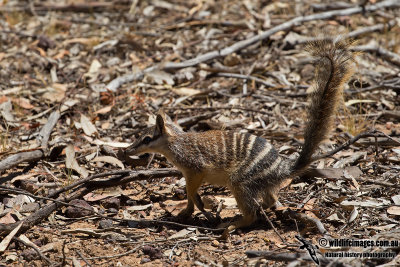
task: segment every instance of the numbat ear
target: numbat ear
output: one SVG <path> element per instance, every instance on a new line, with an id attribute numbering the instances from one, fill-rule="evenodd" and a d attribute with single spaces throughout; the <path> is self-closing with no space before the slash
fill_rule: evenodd
<path id="1" fill-rule="evenodd" d="M 155 129 L 154 136 L 158 136 L 163 135 L 173 136 L 183 132 L 183 131 L 180 126 L 174 124 L 174 123 L 170 117 L 166 114 L 165 114 L 163 110 L 160 110 L 157 115 L 156 120 L 156 124 Z"/>
<path id="2" fill-rule="evenodd" d="M 165 119 L 163 115 L 159 113 L 160 114 L 157 114 L 156 120 L 155 135 L 161 135 L 166 133 L 165 124 Z"/>

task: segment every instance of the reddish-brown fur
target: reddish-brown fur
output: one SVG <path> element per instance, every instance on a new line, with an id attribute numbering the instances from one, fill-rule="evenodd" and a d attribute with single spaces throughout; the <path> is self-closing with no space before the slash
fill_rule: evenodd
<path id="1" fill-rule="evenodd" d="M 310 97 L 311 101 L 308 114 L 308 121 L 304 133 L 305 141 L 299 156 L 296 160 L 284 159 L 277 152 L 265 139 L 245 133 L 238 133 L 227 131 L 211 131 L 200 133 L 185 133 L 178 128 L 162 113 L 158 114 L 155 128 L 151 130 L 150 136 L 147 132 L 140 139 L 127 149 L 126 154 L 155 153 L 161 153 L 181 171 L 186 179 L 186 185 L 188 200 L 187 207 L 179 215 L 184 216 L 189 216 L 193 213 L 195 204 L 200 210 L 204 211 L 203 204 L 197 190 L 203 182 L 226 186 L 231 190 L 243 215 L 242 219 L 233 223 L 227 228 L 226 233 L 236 228 L 248 226 L 255 220 L 257 206 L 255 202 L 258 197 L 262 199 L 265 207 L 271 207 L 277 201 L 277 193 L 280 188 L 281 182 L 302 171 L 311 163 L 313 154 L 322 140 L 327 136 L 333 115 L 343 87 L 353 72 L 350 63 L 353 59 L 353 55 L 347 48 L 349 43 L 344 41 L 318 41 L 310 44 L 308 48 L 311 54 L 317 58 L 317 66 L 314 90 Z"/>

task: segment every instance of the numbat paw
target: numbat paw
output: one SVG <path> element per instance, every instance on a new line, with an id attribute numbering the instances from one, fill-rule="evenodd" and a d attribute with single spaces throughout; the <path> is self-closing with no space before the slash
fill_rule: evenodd
<path id="1" fill-rule="evenodd" d="M 183 218 L 187 218 L 191 216 L 193 212 L 194 211 L 186 208 L 184 209 L 180 212 L 179 211 L 178 217 Z"/>

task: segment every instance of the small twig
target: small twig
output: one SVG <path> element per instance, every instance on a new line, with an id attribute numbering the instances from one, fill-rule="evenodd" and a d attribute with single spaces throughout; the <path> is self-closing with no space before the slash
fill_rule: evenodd
<path id="1" fill-rule="evenodd" d="M 314 3 L 310 5 L 314 11 L 321 11 L 334 10 L 347 8 L 354 7 L 354 4 L 350 3 L 335 1 L 336 2 L 320 3 Z"/>
<path id="2" fill-rule="evenodd" d="M 306 253 L 276 253 L 269 251 L 255 251 L 251 250 L 245 252 L 246 254 L 249 258 L 256 257 L 260 257 L 264 258 L 268 260 L 279 261 L 290 262 L 301 259 L 302 260 L 312 261 L 311 257 Z"/>
<path id="3" fill-rule="evenodd" d="M 177 109 L 182 110 L 223 110 L 221 109 L 230 110 L 234 110 L 234 109 L 252 112 L 269 115 L 272 115 L 272 112 L 249 108 L 245 107 L 237 106 L 226 106 L 206 107 L 198 107 L 186 106 L 184 107 L 164 107 L 164 109 L 173 110 Z"/>
<path id="4" fill-rule="evenodd" d="M 178 226 L 184 228 L 190 227 L 193 228 L 198 228 L 196 229 L 207 231 L 219 233 L 220 232 L 222 232 L 226 229 L 224 228 L 213 228 L 203 227 L 191 225 L 183 224 L 175 222 L 162 220 L 154 220 L 146 219 L 143 219 L 139 220 L 128 220 L 126 221 L 136 222 L 139 224 L 153 223 L 161 225 L 167 225 Z"/>
<path id="5" fill-rule="evenodd" d="M 284 243 L 286 242 L 277 230 L 271 221 L 266 214 L 264 210 L 257 200 L 254 197 L 253 199 L 254 201 L 261 212 L 266 220 L 270 225 L 274 231 L 278 236 L 281 240 L 283 244 Z"/>
<path id="6" fill-rule="evenodd" d="M 216 215 L 215 215 L 217 220 L 221 221 L 220 213 L 221 213 L 223 207 L 223 203 L 226 201 L 223 199 L 221 199 L 219 203 L 216 211 Z"/>
<path id="7" fill-rule="evenodd" d="M 368 33 L 377 31 L 388 30 L 394 26 L 396 25 L 396 20 L 391 20 L 386 23 L 382 23 L 358 29 L 353 31 L 346 34 L 340 36 L 344 39 L 353 38 L 353 39 L 361 35 Z M 307 44 L 305 43 L 321 40 L 328 40 L 337 37 L 323 36 L 321 37 L 306 37 L 300 38 L 291 43 L 292 45 L 297 44 Z"/>
<path id="8" fill-rule="evenodd" d="M 351 50 L 356 51 L 367 52 L 371 53 L 375 53 L 379 56 L 382 56 L 382 58 L 391 63 L 397 66 L 400 66 L 400 55 L 399 55 L 384 48 L 380 46 L 376 45 L 364 45 L 362 46 L 352 47 Z"/>
<path id="9" fill-rule="evenodd" d="M 89 182 L 94 179 L 104 177 L 111 176 L 115 176 L 107 180 L 100 181 L 94 182 L 97 183 L 104 184 L 105 187 L 108 187 L 106 183 L 109 181 L 114 180 L 115 183 L 117 179 L 122 180 L 116 183 L 123 184 L 129 181 L 142 180 L 157 178 L 161 178 L 169 176 L 180 176 L 182 175 L 178 170 L 170 168 L 166 168 L 164 169 L 156 169 L 136 171 L 132 170 L 120 170 L 92 175 L 78 181 L 70 185 L 60 189 L 48 195 L 48 197 L 53 197 L 59 195 L 60 193 L 68 191 L 76 187 L 84 184 Z"/>
<path id="10" fill-rule="evenodd" d="M 129 170 L 118 170 L 117 171 L 107 172 L 105 173 L 101 173 L 89 176 L 76 182 L 64 187 L 57 190 L 49 194 L 48 197 L 53 197 L 57 196 L 62 193 L 70 190 L 77 186 L 85 183 L 93 179 L 98 178 L 110 176 L 115 175 L 126 175 L 133 171 Z"/>
<path id="11" fill-rule="evenodd" d="M 140 245 L 136 247 L 135 248 L 124 253 L 114 255 L 106 256 L 102 256 L 86 258 L 88 260 L 92 260 L 105 259 L 109 259 L 121 257 L 131 254 L 138 250 L 142 245 Z"/>
<path id="12" fill-rule="evenodd" d="M 354 94 L 362 93 L 367 92 L 378 90 L 393 89 L 400 89 L 400 86 L 398 85 L 386 84 L 383 82 L 377 85 L 371 86 L 365 88 L 361 88 L 357 90 L 351 90 L 345 91 L 345 93 Z"/>
<path id="13" fill-rule="evenodd" d="M 66 262 L 66 255 L 65 253 L 66 241 L 67 240 L 63 239 L 62 247 L 61 252 L 62 250 L 62 262 L 60 264 L 61 266 L 65 266 Z"/>
<path id="14" fill-rule="evenodd" d="M 367 132 L 361 133 L 347 141 L 343 144 L 336 148 L 321 155 L 314 156 L 311 161 L 315 161 L 324 158 L 329 157 L 344 149 L 348 148 L 351 145 L 360 139 L 366 137 L 379 137 L 379 135 L 383 136 L 398 144 L 400 144 L 400 142 L 399 141 L 380 131 L 376 130 L 372 130 Z"/>
<path id="15" fill-rule="evenodd" d="M 400 141 L 397 140 L 393 138 L 385 133 L 381 131 L 376 130 L 376 132 L 382 135 L 392 141 L 398 144 L 400 144 Z"/>
<path id="16" fill-rule="evenodd" d="M 276 87 L 276 85 L 265 81 L 265 80 L 249 75 L 245 75 L 234 73 L 225 73 L 219 72 L 221 73 L 216 73 L 216 76 L 223 77 L 232 78 L 236 78 L 248 80 L 252 80 L 264 85 L 267 87 Z"/>
<path id="17" fill-rule="evenodd" d="M 78 250 L 76 252 L 79 256 L 86 264 L 86 265 L 90 267 L 93 266 L 89 263 L 87 258 Z"/>
<path id="18" fill-rule="evenodd" d="M 358 182 L 366 182 L 378 185 L 381 185 L 390 188 L 400 188 L 400 185 L 387 182 L 383 181 L 380 181 L 375 178 L 355 178 L 357 177 L 350 178 L 351 177 L 347 178 L 346 177 L 334 178 L 331 177 L 327 179 L 341 179 L 346 180 L 353 181 L 353 178 Z"/>
<path id="19" fill-rule="evenodd" d="M 386 117 L 394 119 L 400 119 L 400 112 L 392 111 L 384 111 L 378 114 L 378 118 L 382 117 Z"/>
<path id="20" fill-rule="evenodd" d="M 297 212 L 290 209 L 286 209 L 283 213 L 284 215 L 285 213 L 290 216 L 288 217 L 296 218 L 304 222 L 311 222 L 318 230 L 322 235 L 328 234 L 328 232 L 325 228 L 321 221 L 319 219 L 311 217 L 303 213 Z"/>
<path id="21" fill-rule="evenodd" d="M 377 132 L 378 131 L 374 130 L 372 131 L 361 133 L 347 141 L 343 144 L 336 148 L 323 154 L 315 156 L 312 159 L 312 161 L 315 161 L 324 158 L 329 157 L 344 149 L 348 148 L 351 145 L 357 141 L 361 138 L 365 137 L 374 136 Z"/>

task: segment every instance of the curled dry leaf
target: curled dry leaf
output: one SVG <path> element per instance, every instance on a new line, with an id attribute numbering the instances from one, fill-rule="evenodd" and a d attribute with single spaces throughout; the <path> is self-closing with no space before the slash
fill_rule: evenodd
<path id="1" fill-rule="evenodd" d="M 29 99 L 27 99 L 23 97 L 18 97 L 20 98 L 13 98 L 11 101 L 17 105 L 25 109 L 31 109 L 35 107 L 30 103 Z"/>
<path id="2" fill-rule="evenodd" d="M 162 84 L 166 83 L 173 86 L 174 82 L 172 75 L 166 72 L 158 70 L 156 70 L 146 74 L 147 78 L 151 78 L 149 79 L 155 82 L 154 83 L 158 84 Z"/>
<path id="3" fill-rule="evenodd" d="M 127 207 L 126 209 L 130 211 L 141 211 L 146 210 L 152 207 L 154 205 L 152 204 L 149 204 L 145 205 L 139 205 Z"/>
<path id="4" fill-rule="evenodd" d="M 60 112 L 64 112 L 70 109 L 78 103 L 79 103 L 79 101 L 75 99 L 69 99 L 67 100 L 61 104 L 60 111 Z"/>
<path id="5" fill-rule="evenodd" d="M 100 156 L 93 159 L 92 162 L 104 162 L 112 164 L 117 166 L 121 168 L 122 169 L 124 169 L 124 165 L 121 161 L 114 157 L 110 156 Z"/>
<path id="6" fill-rule="evenodd" d="M 63 44 L 66 45 L 76 43 L 84 44 L 85 45 L 94 46 L 98 44 L 99 43 L 99 39 L 97 37 L 93 37 L 91 38 L 75 38 L 64 41 Z"/>
<path id="7" fill-rule="evenodd" d="M 400 207 L 398 206 L 392 206 L 388 208 L 387 211 L 388 214 L 400 216 Z"/>
<path id="8" fill-rule="evenodd" d="M 94 60 L 93 60 L 91 64 L 88 72 L 87 73 L 88 77 L 89 76 L 92 74 L 94 74 L 98 72 L 102 66 L 100 62 L 96 59 Z"/>
<path id="9" fill-rule="evenodd" d="M 81 115 L 81 121 L 80 119 L 81 126 L 85 134 L 89 136 L 96 135 L 98 133 L 96 128 L 91 121 L 87 117 L 82 114 Z"/>
<path id="10" fill-rule="evenodd" d="M 68 145 L 65 150 L 66 154 L 66 167 L 70 169 L 72 169 L 79 173 L 79 174 L 85 178 L 86 177 L 89 175 L 88 171 L 83 167 L 79 165 L 75 157 L 74 145 Z"/>
<path id="11" fill-rule="evenodd" d="M 5 216 L 4 214 L 4 216 L 0 218 L 0 224 L 8 224 L 15 223 L 16 221 L 14 217 L 13 217 L 11 212 L 7 212 Z"/>
<path id="12" fill-rule="evenodd" d="M 67 89 L 66 85 L 58 83 L 53 83 L 51 86 L 46 88 L 46 90 L 47 92 L 43 94 L 43 96 L 44 98 L 53 102 L 60 102 L 64 99 Z"/>
<path id="13" fill-rule="evenodd" d="M 99 74 L 99 72 L 102 66 L 100 62 L 96 59 L 94 59 L 91 64 L 88 72 L 84 74 L 84 78 L 85 77 L 91 78 L 88 81 L 88 83 L 92 83 L 96 81 Z"/>
<path id="14" fill-rule="evenodd" d="M 109 105 L 111 106 L 107 106 L 96 111 L 95 114 L 105 114 L 111 111 L 111 110 L 113 106 L 114 105 Z"/>
<path id="15" fill-rule="evenodd" d="M 227 209 L 231 208 L 235 208 L 237 207 L 237 203 L 235 198 L 231 197 L 216 197 L 219 203 L 222 199 L 223 201 L 223 208 L 227 208 Z"/>
<path id="16" fill-rule="evenodd" d="M 174 234 L 167 238 L 170 240 L 173 239 L 179 239 L 187 236 L 193 232 L 193 231 L 187 229 L 183 229 L 178 232 Z"/>
<path id="17" fill-rule="evenodd" d="M 4 252 L 8 246 L 12 239 L 17 233 L 21 227 L 23 223 L 22 222 L 14 229 L 1 241 L 0 246 L 0 252 Z"/>
<path id="18" fill-rule="evenodd" d="M 349 218 L 348 223 L 350 223 L 354 221 L 358 216 L 359 212 L 358 213 L 358 208 L 356 207 L 355 206 L 351 213 Z"/>
<path id="19" fill-rule="evenodd" d="M 353 100 L 346 101 L 345 104 L 347 106 L 356 105 L 354 104 L 369 103 L 373 103 L 377 102 L 375 100 L 361 99 L 351 99 Z"/>
<path id="20" fill-rule="evenodd" d="M 357 206 L 375 208 L 385 206 L 391 203 L 389 201 L 385 199 L 367 199 L 363 201 L 349 201 L 345 200 L 340 203 L 343 206 Z"/>
<path id="21" fill-rule="evenodd" d="M 103 145 L 112 147 L 117 148 L 126 148 L 131 145 L 129 144 L 131 143 L 115 142 L 107 142 L 97 139 L 92 142 L 92 143 L 96 145 Z"/>
<path id="22" fill-rule="evenodd" d="M 394 203 L 394 204 L 399 205 L 400 205 L 400 195 L 395 195 L 391 197 Z"/>
<path id="23" fill-rule="evenodd" d="M 189 96 L 196 95 L 201 93 L 201 91 L 196 89 L 184 87 L 180 88 L 176 88 L 172 89 L 173 92 L 179 95 L 184 96 Z"/>

